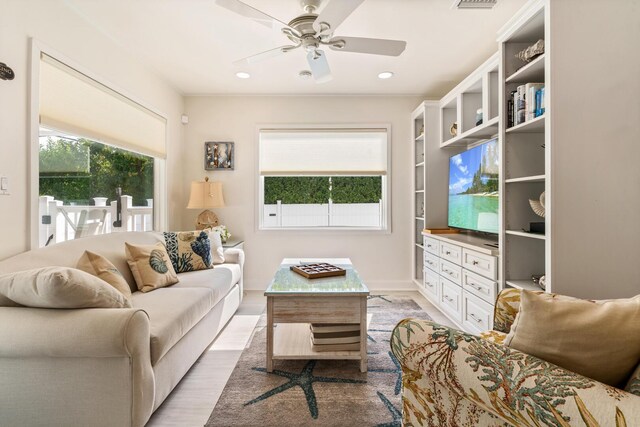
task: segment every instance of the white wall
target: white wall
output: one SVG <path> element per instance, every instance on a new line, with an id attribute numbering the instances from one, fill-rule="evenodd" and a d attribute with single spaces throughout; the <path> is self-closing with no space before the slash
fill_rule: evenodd
<path id="1" fill-rule="evenodd" d="M 550 1 L 551 103 L 552 183 L 552 278 L 554 291 L 584 298 L 617 298 L 640 294 L 640 146 L 640 2 L 636 0 L 616 0 L 609 2 L 590 0 Z"/>
<path id="2" fill-rule="evenodd" d="M 413 97 L 347 97 L 341 96 L 299 97 L 229 97 L 210 97 L 187 97 L 185 101 L 189 122 L 185 129 L 185 179 L 181 204 L 185 207 L 190 180 L 202 180 L 206 174 L 213 180 L 222 182 L 227 207 L 215 210 L 222 223 L 228 226 L 233 236 L 245 239 L 246 258 L 245 281 L 247 289 L 265 289 L 283 257 L 350 257 L 369 288 L 388 289 L 410 288 L 412 225 L 409 221 L 411 172 L 410 115 L 421 100 Z M 392 164 L 391 177 L 391 200 L 392 230 L 390 234 L 365 232 L 307 231 L 257 231 L 257 124 L 328 124 L 391 123 Z M 236 145 L 235 171 L 205 172 L 203 168 L 204 141 L 234 141 Z M 184 209 L 181 225 L 185 229 L 191 229 L 199 212 Z"/>
<path id="3" fill-rule="evenodd" d="M 164 114 L 168 119 L 168 152 L 167 169 L 169 226 L 171 227 L 181 211 L 174 201 L 182 189 L 181 143 L 183 129 L 179 119 L 183 108 L 183 99 L 181 95 L 150 71 L 140 66 L 137 59 L 128 55 L 124 46 L 119 46 L 76 13 L 62 0 L 1 0 L 0 15 L 0 61 L 10 66 L 17 76 L 11 81 L 0 80 L 0 175 L 9 177 L 11 196 L 0 196 L 0 259 L 28 249 L 30 228 L 29 219 L 29 143 L 28 139 L 29 113 L 29 37 L 34 38 L 135 97 L 150 107 Z"/>

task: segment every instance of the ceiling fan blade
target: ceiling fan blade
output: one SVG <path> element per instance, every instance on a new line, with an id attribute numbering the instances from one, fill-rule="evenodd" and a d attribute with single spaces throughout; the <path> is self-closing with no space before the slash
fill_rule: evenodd
<path id="1" fill-rule="evenodd" d="M 314 29 L 319 32 L 323 29 L 321 23 L 327 23 L 331 28 L 331 30 L 335 30 L 355 9 L 359 7 L 364 0 L 333 0 L 328 3 L 321 12 L 313 25 Z"/>
<path id="2" fill-rule="evenodd" d="M 259 53 L 239 60 L 233 62 L 233 65 L 237 66 L 248 65 L 270 58 L 275 57 L 281 54 L 286 53 L 298 47 L 296 46 L 285 45 L 287 46 L 282 46 Z"/>
<path id="3" fill-rule="evenodd" d="M 392 56 L 398 56 L 406 49 L 406 41 L 353 37 L 336 37 L 328 42 L 332 50 L 361 53 L 381 55 Z M 345 42 L 343 46 L 339 42 L 341 41 Z"/>
<path id="4" fill-rule="evenodd" d="M 293 29 L 283 22 L 239 0 L 215 0 L 215 3 L 220 6 L 247 18 L 255 20 L 255 21 L 272 29 L 280 31 L 283 28 L 289 28 L 295 32 Z"/>
<path id="5" fill-rule="evenodd" d="M 310 51 L 307 55 L 307 59 L 313 76 L 316 83 L 324 83 L 329 81 L 333 78 L 326 58 L 326 54 L 320 50 L 316 51 Z"/>

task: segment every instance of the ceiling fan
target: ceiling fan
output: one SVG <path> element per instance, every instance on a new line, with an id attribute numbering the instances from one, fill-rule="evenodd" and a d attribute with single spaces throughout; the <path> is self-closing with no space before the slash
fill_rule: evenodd
<path id="1" fill-rule="evenodd" d="M 307 58 L 313 77 L 318 84 L 331 80 L 332 76 L 325 53 L 321 48 L 325 46 L 336 51 L 340 51 L 392 56 L 399 56 L 405 49 L 406 41 L 353 37 L 335 37 L 334 32 L 341 23 L 356 9 L 362 4 L 364 0 L 329 0 L 322 10 L 320 14 L 315 13 L 323 0 L 301 0 L 301 4 L 305 13 L 294 18 L 287 24 L 239 0 L 214 0 L 218 5 L 245 17 L 249 18 L 275 30 L 280 30 L 293 44 L 284 45 L 234 62 L 234 65 L 247 65 L 301 48 L 307 52 Z"/>

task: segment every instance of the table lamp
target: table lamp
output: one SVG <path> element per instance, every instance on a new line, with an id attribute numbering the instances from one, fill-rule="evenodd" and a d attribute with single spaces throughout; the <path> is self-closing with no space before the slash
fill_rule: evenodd
<path id="1" fill-rule="evenodd" d="M 208 208 L 216 208 L 225 206 L 223 195 L 221 182 L 209 182 L 209 178 L 205 176 L 205 181 L 192 181 L 189 201 L 187 207 L 189 209 L 206 209 L 198 215 L 196 222 L 196 229 L 201 230 L 219 225 L 218 217 Z"/>

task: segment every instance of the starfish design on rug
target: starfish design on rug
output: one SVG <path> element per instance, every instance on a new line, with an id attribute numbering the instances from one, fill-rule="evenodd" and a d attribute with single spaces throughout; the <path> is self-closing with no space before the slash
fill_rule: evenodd
<path id="1" fill-rule="evenodd" d="M 402 414 L 382 393 L 378 391 L 377 394 L 378 396 L 385 405 L 388 410 L 391 414 L 393 419 L 390 423 L 378 424 L 377 427 L 402 427 Z"/>
<path id="2" fill-rule="evenodd" d="M 256 403 L 283 392 L 293 387 L 298 386 L 303 390 L 311 416 L 315 419 L 319 418 L 316 397 L 313 387 L 313 383 L 317 382 L 326 383 L 347 383 L 356 384 L 365 383 L 368 381 L 342 378 L 321 377 L 312 374 L 317 362 L 316 360 L 310 360 L 304 367 L 300 373 L 294 373 L 277 370 L 273 370 L 272 374 L 287 378 L 289 381 L 272 389 L 243 405 L 246 406 Z M 266 372 L 266 368 L 252 368 L 253 370 L 261 372 Z"/>
<path id="3" fill-rule="evenodd" d="M 395 357 L 390 351 L 388 354 L 393 363 L 394 363 L 395 367 L 394 369 L 368 369 L 368 372 L 389 373 L 396 374 L 397 376 L 394 392 L 395 395 L 398 395 L 400 393 L 402 385 L 402 372 L 401 367 L 399 363 Z"/>

